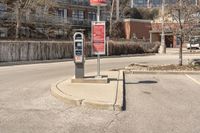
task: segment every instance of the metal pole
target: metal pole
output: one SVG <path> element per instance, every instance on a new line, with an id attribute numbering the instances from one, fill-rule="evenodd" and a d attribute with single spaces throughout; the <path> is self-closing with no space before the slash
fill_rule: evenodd
<path id="1" fill-rule="evenodd" d="M 135 7 L 134 6 L 134 2 L 135 1 L 131 0 L 131 8 Z"/>
<path id="2" fill-rule="evenodd" d="M 150 8 L 150 0 L 147 0 L 147 8 Z"/>
<path id="3" fill-rule="evenodd" d="M 116 20 L 119 21 L 119 0 L 116 0 Z"/>
<path id="4" fill-rule="evenodd" d="M 164 16 L 165 4 L 165 0 L 163 0 L 162 3 L 162 28 L 161 41 L 161 45 L 159 51 L 159 53 L 164 54 L 166 53 L 166 49 L 165 40 L 164 25 Z"/>
<path id="5" fill-rule="evenodd" d="M 100 20 L 100 6 L 97 6 L 97 22 L 101 21 Z"/>
<path id="6" fill-rule="evenodd" d="M 100 77 L 100 54 L 98 54 L 97 57 L 97 77 Z M 100 6 L 98 6 L 97 9 L 97 22 L 101 21 L 100 20 Z"/>

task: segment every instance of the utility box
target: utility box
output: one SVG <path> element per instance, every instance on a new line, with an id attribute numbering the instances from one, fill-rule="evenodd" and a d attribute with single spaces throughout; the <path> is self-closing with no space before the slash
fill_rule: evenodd
<path id="1" fill-rule="evenodd" d="M 84 78 L 84 65 L 85 61 L 84 48 L 84 37 L 83 33 L 79 32 L 76 32 L 74 35 L 74 55 L 75 71 L 75 78 Z"/>

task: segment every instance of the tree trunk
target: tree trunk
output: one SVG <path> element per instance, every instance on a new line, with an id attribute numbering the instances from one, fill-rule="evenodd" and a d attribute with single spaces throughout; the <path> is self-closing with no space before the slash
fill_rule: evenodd
<path id="1" fill-rule="evenodd" d="M 184 41 L 182 40 L 184 39 L 183 32 L 183 28 L 181 18 L 181 11 L 179 8 L 178 13 L 178 22 L 180 26 L 180 42 L 179 55 L 179 66 L 182 66 L 183 62 L 182 53 L 182 46 Z M 179 1 L 179 5 L 181 8 L 182 4 L 182 0 Z"/>
<path id="2" fill-rule="evenodd" d="M 16 6 L 16 39 L 19 39 L 20 35 L 21 23 L 21 12 L 20 5 L 19 1 L 17 1 Z"/>
<path id="3" fill-rule="evenodd" d="M 181 36 L 180 41 L 181 41 L 179 51 L 179 66 L 182 66 L 183 65 L 183 61 L 182 50 L 183 42 L 183 38 Z"/>

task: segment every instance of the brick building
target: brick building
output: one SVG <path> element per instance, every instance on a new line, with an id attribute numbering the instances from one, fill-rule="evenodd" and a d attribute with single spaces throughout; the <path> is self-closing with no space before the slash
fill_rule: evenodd
<path id="1" fill-rule="evenodd" d="M 128 40 L 132 39 L 145 40 L 151 42 L 161 42 L 162 26 L 163 25 L 159 22 L 155 22 L 151 20 L 146 20 L 130 19 L 126 19 L 124 20 L 125 38 Z M 177 26 L 177 23 L 165 23 L 165 39 L 166 47 L 178 47 L 179 45 L 179 43 L 176 35 L 174 35 L 173 31 L 177 29 L 180 26 Z M 183 25 L 186 26 L 188 25 Z"/>
<path id="2" fill-rule="evenodd" d="M 89 1 L 90 0 L 55 0 L 55 3 L 54 7 L 44 11 L 44 6 L 39 6 L 35 9 L 27 9 L 23 10 L 23 12 L 21 16 L 21 24 L 22 22 L 21 32 L 26 36 L 41 35 L 40 33 L 46 33 L 48 32 L 58 37 L 64 35 L 66 31 L 64 30 L 66 27 L 70 27 L 73 29 L 84 29 L 89 32 L 90 30 L 91 25 L 91 21 L 95 21 L 96 19 L 96 7 L 94 7 L 90 6 Z M 5 4 L 0 3 L 0 38 L 3 37 L 7 36 L 9 37 L 13 33 L 13 29 L 10 27 L 14 28 L 15 27 L 11 26 L 16 24 L 16 15 L 15 11 L 10 12 L 6 9 L 7 5 Z M 108 15 L 106 13 L 108 12 L 102 12 L 102 16 L 101 20 L 107 20 Z"/>
<path id="3" fill-rule="evenodd" d="M 128 40 L 132 38 L 141 39 L 150 40 L 150 34 L 149 34 L 152 28 L 151 25 L 151 20 L 134 19 L 125 19 L 124 21 L 125 31 L 126 40 L 127 38 Z"/>

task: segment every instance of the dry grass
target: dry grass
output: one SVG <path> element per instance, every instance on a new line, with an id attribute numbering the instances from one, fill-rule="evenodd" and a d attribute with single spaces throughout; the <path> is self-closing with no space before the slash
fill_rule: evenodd
<path id="1" fill-rule="evenodd" d="M 136 70 L 151 71 L 200 71 L 200 66 L 186 65 L 181 66 L 172 64 L 170 65 L 146 65 L 136 64 L 132 64 L 130 65 L 125 69 L 132 70 Z"/>

